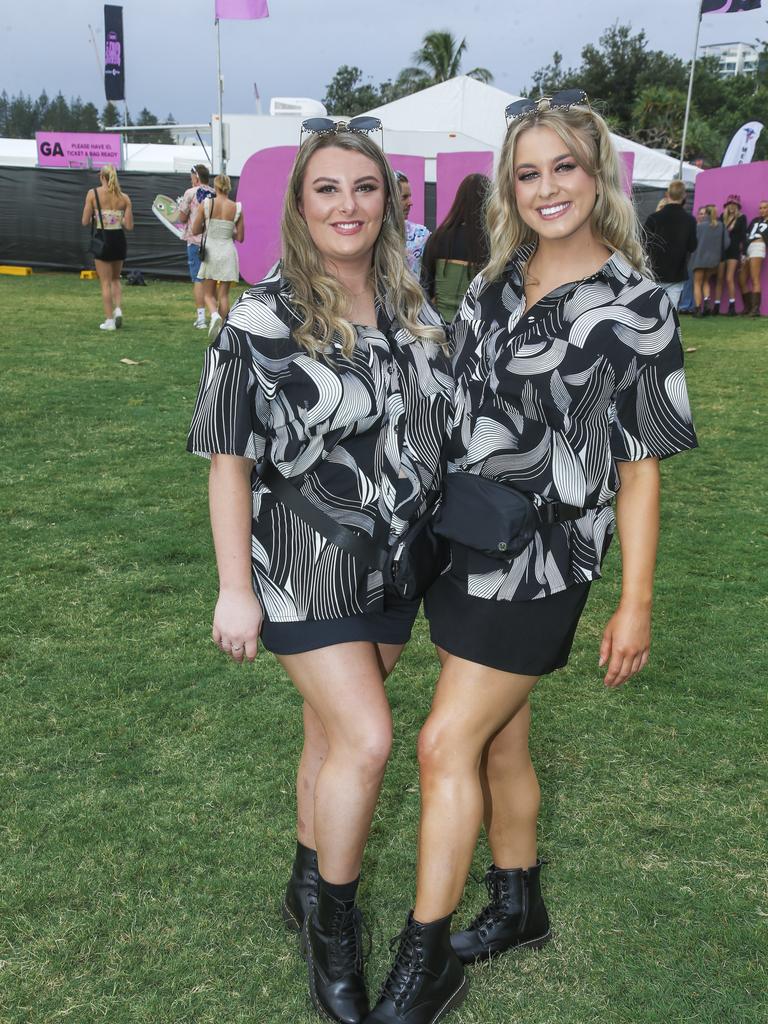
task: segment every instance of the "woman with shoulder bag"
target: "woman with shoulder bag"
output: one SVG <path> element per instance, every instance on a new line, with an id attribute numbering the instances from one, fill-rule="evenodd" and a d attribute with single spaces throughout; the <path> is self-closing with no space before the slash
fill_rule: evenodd
<path id="1" fill-rule="evenodd" d="M 215 196 L 207 199 L 197 208 L 191 223 L 192 235 L 203 234 L 201 249 L 201 264 L 197 278 L 203 282 L 203 298 L 210 315 L 209 337 L 215 334 L 228 314 L 230 307 L 229 295 L 230 285 L 239 281 L 239 262 L 235 243 L 244 241 L 244 221 L 241 204 L 228 199 L 231 188 L 230 177 L 222 174 L 214 178 Z"/>
<path id="2" fill-rule="evenodd" d="M 122 326 L 121 291 L 120 277 L 127 250 L 125 231 L 133 230 L 133 217 L 131 200 L 120 188 L 116 170 L 110 163 L 101 168 L 99 176 L 100 186 L 89 191 L 86 196 L 81 222 L 85 226 L 91 225 L 91 237 L 90 250 L 94 257 L 95 268 L 100 282 L 105 319 L 100 325 L 100 330 L 113 331 Z"/>
<path id="3" fill-rule="evenodd" d="M 362 968 L 361 921 L 355 902 L 362 857 L 391 742 L 391 714 L 383 684 L 409 637 L 420 599 L 393 595 L 376 554 L 399 549 L 408 529 L 436 501 L 441 488 L 445 446 L 452 410 L 453 386 L 443 327 L 404 263 L 402 215 L 396 181 L 382 150 L 366 133 L 381 128 L 377 119 L 364 117 L 343 124 L 324 117 L 306 121 L 286 195 L 282 223 L 282 263 L 273 277 L 243 293 L 207 354 L 188 445 L 191 451 L 211 457 L 210 508 L 220 583 L 212 640 L 235 661 L 254 660 L 259 642 L 275 654 L 304 699 L 305 744 L 297 777 L 298 844 L 282 912 L 289 927 L 302 931 L 312 1002 L 325 1018 L 350 1024 L 364 1021 L 369 1009 Z"/>
<path id="4" fill-rule="evenodd" d="M 622 543 L 622 591 L 619 605 L 604 630 L 599 652 L 607 687 L 620 686 L 647 663 L 650 641 L 652 584 L 659 524 L 659 459 L 697 445 L 688 406 L 677 317 L 665 291 L 648 279 L 635 213 L 622 188 L 619 163 L 606 125 L 580 90 L 568 90 L 545 99 L 516 101 L 507 108 L 508 127 L 489 209 L 490 263 L 472 283 L 452 325 L 457 406 L 445 488 L 435 528 L 451 540 L 451 567 L 426 594 L 425 610 L 442 665 L 430 714 L 419 737 L 421 812 L 415 906 L 401 935 L 397 955 L 368 1024 L 434 1024 L 462 1001 L 468 988 L 464 967 L 516 948 L 543 946 L 551 936 L 541 891 L 536 836 L 540 793 L 528 751 L 529 695 L 539 678 L 566 664 L 581 613 L 614 529 L 613 495 Z M 483 822 L 494 858 L 486 876 L 490 900 L 466 929 L 450 936 L 451 917 L 460 898 Z"/>

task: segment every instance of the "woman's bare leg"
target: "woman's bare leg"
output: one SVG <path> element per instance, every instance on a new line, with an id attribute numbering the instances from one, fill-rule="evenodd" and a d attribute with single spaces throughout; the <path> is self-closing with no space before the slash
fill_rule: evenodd
<path id="1" fill-rule="evenodd" d="M 203 300 L 206 307 L 211 315 L 217 311 L 216 288 L 216 282 L 207 279 L 202 282 L 202 288 Z"/>
<path id="2" fill-rule="evenodd" d="M 763 258 L 755 258 L 753 257 L 749 259 L 749 277 L 753 293 L 761 291 L 761 275 L 763 262 Z"/>
<path id="3" fill-rule="evenodd" d="M 738 264 L 738 260 L 730 259 L 726 261 L 726 272 L 727 290 L 729 302 L 735 301 L 736 295 L 736 273 Z"/>
<path id="4" fill-rule="evenodd" d="M 374 645 L 367 643 L 347 643 L 303 654 L 280 656 L 279 660 L 321 723 L 329 747 L 315 778 L 313 829 L 320 873 L 327 882 L 342 885 L 358 877 L 364 848 L 391 745 L 391 716 Z"/>
<path id="5" fill-rule="evenodd" d="M 527 868 L 537 863 L 537 827 L 540 804 L 540 787 L 529 752 L 530 705 L 527 701 L 508 724 L 493 737 L 486 747 L 481 764 L 481 779 L 484 797 L 484 823 L 495 866 L 504 869 Z"/>
<path id="6" fill-rule="evenodd" d="M 113 319 L 112 281 L 113 283 L 112 270 L 112 264 L 108 261 L 95 259 L 94 262 L 100 285 L 101 295 L 106 320 Z"/>
<path id="7" fill-rule="evenodd" d="M 726 266 L 725 262 L 721 261 L 717 268 L 717 272 L 715 290 L 715 302 L 719 303 L 721 302 L 724 283 L 726 275 Z"/>
<path id="8" fill-rule="evenodd" d="M 460 898 L 471 863 L 484 812 L 484 797 L 481 779 L 481 761 L 490 740 L 508 725 L 525 705 L 538 677 L 517 675 L 492 669 L 449 655 L 445 660 L 438 681 L 431 711 L 419 737 L 422 805 L 419 840 L 415 918 L 423 924 L 442 918 L 453 912 Z"/>
<path id="9" fill-rule="evenodd" d="M 230 286 L 230 282 L 220 282 L 218 285 L 217 297 L 218 311 L 222 318 L 226 318 L 230 309 L 230 300 L 229 296 Z"/>
<path id="10" fill-rule="evenodd" d="M 315 789 L 317 777 L 327 756 L 328 750 L 328 741 L 321 720 L 306 700 L 303 707 L 304 743 L 297 773 L 296 791 L 297 799 L 297 839 L 303 845 L 311 849 L 316 849 L 315 836 Z M 393 645 L 377 644 L 375 650 L 382 679 L 386 679 L 398 661 L 404 645 Z"/>
<path id="11" fill-rule="evenodd" d="M 697 311 L 701 308 L 703 297 L 704 269 L 696 269 L 694 272 L 694 301 Z"/>

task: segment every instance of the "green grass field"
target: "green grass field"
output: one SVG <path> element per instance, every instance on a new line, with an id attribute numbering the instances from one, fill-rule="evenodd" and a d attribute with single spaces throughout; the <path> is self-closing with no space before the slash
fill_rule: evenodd
<path id="1" fill-rule="evenodd" d="M 208 640 L 216 583 L 206 508 L 206 466 L 183 451 L 206 336 L 194 330 L 190 285 L 158 282 L 124 291 L 125 328 L 103 335 L 97 283 L 62 274 L 37 274 L 28 279 L 0 277 L 2 344 L 2 631 L 0 643 L 0 1016 L 1 1024 L 309 1024 L 314 1021 L 296 941 L 281 928 L 279 906 L 293 850 L 293 776 L 301 739 L 299 701 L 287 678 L 266 652 L 249 668 L 227 663 Z M 763 1024 L 768 1019 L 766 849 L 766 699 L 765 392 L 768 321 L 684 320 L 688 375 L 702 449 L 664 463 L 664 520 L 651 665 L 620 692 L 605 692 L 597 665 L 598 636 L 618 594 L 616 550 L 590 600 L 569 668 L 541 684 L 534 696 L 533 754 L 543 790 L 541 852 L 550 862 L 544 881 L 556 939 L 539 954 L 507 958 L 473 971 L 470 998 L 450 1020 L 462 1024 Z M 366 856 L 360 900 L 375 938 L 368 974 L 374 995 L 390 960 L 387 939 L 399 931 L 413 898 L 418 792 L 415 739 L 429 704 L 437 667 L 423 621 L 389 685 L 396 727 L 395 747 Z M 480 906 L 484 890 L 470 881 L 458 918 L 464 920 Z M 489 857 L 481 843 L 474 866 L 480 876 Z"/>

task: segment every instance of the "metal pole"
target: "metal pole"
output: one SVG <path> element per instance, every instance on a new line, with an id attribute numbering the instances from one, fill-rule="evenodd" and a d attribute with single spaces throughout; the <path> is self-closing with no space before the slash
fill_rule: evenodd
<path id="1" fill-rule="evenodd" d="M 689 83 L 681 145 L 679 172 L 679 177 L 682 181 L 683 175 L 683 165 L 686 139 L 690 113 L 695 66 L 697 57 L 698 43 L 701 21 L 701 5 L 699 0 L 696 0 L 697 8 L 697 17 L 695 39 L 689 79 Z"/>
<path id="2" fill-rule="evenodd" d="M 224 136 L 223 113 L 223 80 L 221 72 L 221 57 L 219 20 L 217 17 L 215 21 L 216 26 L 217 48 L 217 78 L 218 110 L 219 123 L 218 138 L 218 161 L 219 173 L 223 174 L 226 173 L 226 162 L 224 154 Z"/>

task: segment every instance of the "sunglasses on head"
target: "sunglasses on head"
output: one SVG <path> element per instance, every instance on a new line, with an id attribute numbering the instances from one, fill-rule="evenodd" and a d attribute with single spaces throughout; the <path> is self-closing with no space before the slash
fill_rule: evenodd
<path id="1" fill-rule="evenodd" d="M 315 117 L 304 120 L 301 125 L 300 136 L 300 145 L 303 140 L 304 132 L 308 135 L 324 135 L 347 131 L 366 135 L 379 130 L 382 134 L 382 147 L 383 145 L 383 128 L 381 119 L 366 115 L 360 115 L 347 120 L 342 119 L 338 120 L 328 117 Z"/>
<path id="2" fill-rule="evenodd" d="M 548 101 L 548 109 L 568 109 L 573 106 L 580 105 L 589 105 L 588 96 L 584 90 L 574 88 L 556 92 L 550 97 L 541 97 L 537 100 L 526 98 L 515 101 L 507 106 L 505 110 L 505 117 L 508 125 L 518 119 L 537 113 L 543 101 Z"/>

